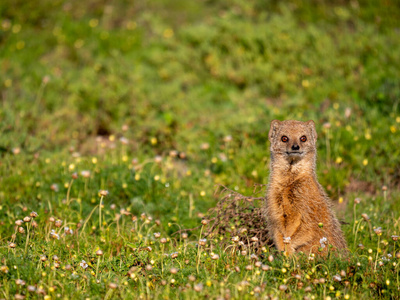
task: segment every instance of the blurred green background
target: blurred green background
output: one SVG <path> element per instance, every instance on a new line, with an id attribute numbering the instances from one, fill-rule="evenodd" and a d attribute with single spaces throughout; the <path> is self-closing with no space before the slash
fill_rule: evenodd
<path id="1" fill-rule="evenodd" d="M 318 171 L 320 180 L 334 200 L 356 193 L 375 193 L 383 184 L 396 189 L 400 183 L 400 115 L 398 106 L 400 99 L 400 4 L 396 0 L 324 1 L 251 1 L 239 0 L 165 1 L 115 1 L 5 0 L 0 2 L 0 101 L 1 201 L 7 205 L 37 203 L 44 209 L 50 199 L 61 199 L 50 187 L 56 183 L 64 195 L 72 172 L 88 169 L 94 172 L 88 194 L 79 194 L 80 186 L 76 185 L 77 197 L 90 200 L 100 188 L 110 189 L 112 201 L 136 210 L 183 218 L 189 208 L 203 212 L 214 203 L 213 192 L 217 182 L 249 195 L 255 183 L 267 184 L 269 156 L 267 137 L 270 121 L 274 119 L 316 120 L 318 135 Z M 163 164 L 151 163 L 159 155 Z M 92 205 L 88 200 L 87 212 Z"/>

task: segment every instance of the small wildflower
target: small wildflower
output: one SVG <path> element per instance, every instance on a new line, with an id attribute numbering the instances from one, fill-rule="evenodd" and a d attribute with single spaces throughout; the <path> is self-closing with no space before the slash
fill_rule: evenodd
<path id="1" fill-rule="evenodd" d="M 279 288 L 279 290 L 284 291 L 286 291 L 288 287 L 286 286 L 288 285 L 280 285 Z"/>
<path id="2" fill-rule="evenodd" d="M 34 211 L 33 210 L 30 214 L 30 217 L 34 218 L 38 217 L 38 213 Z"/>
<path id="3" fill-rule="evenodd" d="M 118 285 L 115 283 L 110 283 L 109 286 L 110 289 L 117 289 Z"/>
<path id="4" fill-rule="evenodd" d="M 59 257 L 57 255 L 53 255 L 52 259 L 55 261 L 58 261 L 59 259 Z"/>
<path id="5" fill-rule="evenodd" d="M 190 281 L 194 282 L 196 279 L 197 278 L 193 275 L 189 275 L 188 277 L 189 281 Z"/>
<path id="6" fill-rule="evenodd" d="M 165 238 L 161 238 L 160 241 L 160 243 L 164 244 L 167 243 L 167 239 Z"/>
<path id="7" fill-rule="evenodd" d="M 9 271 L 9 270 L 8 266 L 4 265 L 3 264 L 0 268 L 0 271 L 7 274 Z"/>
<path id="8" fill-rule="evenodd" d="M 88 170 L 82 170 L 80 173 L 82 177 L 87 178 L 89 178 L 91 176 L 91 172 Z"/>
<path id="9" fill-rule="evenodd" d="M 321 228 L 323 228 L 323 223 L 321 222 L 317 224 L 319 225 L 318 226 Z"/>
<path id="10" fill-rule="evenodd" d="M 211 257 L 212 260 L 218 260 L 219 259 L 219 255 L 217 254 L 213 254 Z"/>
<path id="11" fill-rule="evenodd" d="M 253 266 L 251 265 L 247 265 L 245 268 L 246 270 L 251 271 L 253 268 Z"/>
<path id="12" fill-rule="evenodd" d="M 57 192 L 59 191 L 59 187 L 57 183 L 56 185 L 55 183 L 51 185 L 50 188 L 52 191 Z"/>
<path id="13" fill-rule="evenodd" d="M 203 226 L 207 225 L 209 221 L 205 219 L 204 218 L 201 222 L 201 223 Z"/>
<path id="14" fill-rule="evenodd" d="M 359 198 L 355 198 L 354 201 L 355 204 L 359 204 L 361 201 L 361 199 Z"/>
<path id="15" fill-rule="evenodd" d="M 172 274 L 176 274 L 178 271 L 178 269 L 173 267 L 173 268 L 170 269 L 170 273 Z"/>
<path id="16" fill-rule="evenodd" d="M 382 186 L 382 191 L 387 191 L 388 187 L 387 189 L 387 186 L 383 185 L 385 186 Z"/>
<path id="17" fill-rule="evenodd" d="M 50 233 L 50 236 L 55 239 L 58 239 L 59 241 L 60 237 L 59 234 L 56 233 L 54 229 L 52 229 Z"/>
<path id="18" fill-rule="evenodd" d="M 262 265 L 261 268 L 263 271 L 267 271 L 271 269 L 270 268 L 268 265 Z"/>
<path id="19" fill-rule="evenodd" d="M 258 240 L 259 239 L 255 236 L 251 238 L 250 241 L 253 242 L 257 242 Z"/>
<path id="20" fill-rule="evenodd" d="M 242 256 L 246 256 L 247 255 L 247 251 L 246 250 L 242 250 L 241 253 Z"/>
<path id="21" fill-rule="evenodd" d="M 54 217 L 50 217 L 49 220 L 49 222 L 55 222 L 55 218 Z"/>
<path id="22" fill-rule="evenodd" d="M 23 220 L 17 220 L 16 222 L 15 220 L 15 224 L 19 226 L 20 226 L 24 223 Z"/>
<path id="23" fill-rule="evenodd" d="M 338 274 L 337 274 L 332 277 L 334 281 L 339 282 L 342 280 L 341 276 Z"/>
<path id="24" fill-rule="evenodd" d="M 378 235 L 381 235 L 382 233 L 382 229 L 383 228 L 379 227 L 375 229 L 374 228 L 374 232 Z"/>
<path id="25" fill-rule="evenodd" d="M 207 239 L 204 238 L 199 240 L 199 245 L 201 246 L 205 246 L 207 242 Z"/>
<path id="26" fill-rule="evenodd" d="M 319 242 L 320 242 L 321 248 L 325 248 L 325 247 L 327 244 L 327 239 L 328 238 L 325 237 L 321 238 Z"/>
<path id="27" fill-rule="evenodd" d="M 26 284 L 24 280 L 18 279 L 16 279 L 16 283 L 17 285 L 21 285 L 22 286 Z"/>
<path id="28" fill-rule="evenodd" d="M 260 268 L 262 266 L 262 262 L 260 261 L 256 261 L 255 264 L 256 267 Z"/>
<path id="29" fill-rule="evenodd" d="M 149 265 L 146 265 L 146 269 L 147 271 L 151 271 L 153 267 L 151 264 L 147 264 Z"/>
<path id="30" fill-rule="evenodd" d="M 391 237 L 393 241 L 397 241 L 399 237 L 398 235 L 392 235 Z"/>
<path id="31" fill-rule="evenodd" d="M 251 254 L 250 258 L 253 260 L 257 261 L 258 260 L 258 256 L 255 254 Z"/>
<path id="32" fill-rule="evenodd" d="M 194 290 L 197 292 L 201 292 L 203 289 L 203 284 L 201 283 L 194 285 Z"/>
<path id="33" fill-rule="evenodd" d="M 179 253 L 177 252 L 175 252 L 171 254 L 171 258 L 173 259 L 177 258 Z"/>
<path id="34" fill-rule="evenodd" d="M 85 260 L 82 260 L 80 264 L 80 266 L 84 269 L 85 269 L 89 266 L 88 265 Z"/>
<path id="35" fill-rule="evenodd" d="M 285 244 L 289 244 L 291 240 L 291 237 L 284 237 L 283 240 L 284 245 Z"/>
<path id="36" fill-rule="evenodd" d="M 18 231 L 20 234 L 24 234 L 25 233 L 25 229 L 23 227 L 19 227 L 18 230 Z"/>
<path id="37" fill-rule="evenodd" d="M 59 219 L 55 221 L 54 224 L 56 227 L 61 227 L 62 225 L 62 220 Z"/>
<path id="38" fill-rule="evenodd" d="M 96 255 L 99 256 L 103 256 L 104 252 L 103 254 L 103 251 L 100 249 L 96 251 Z"/>
<path id="39" fill-rule="evenodd" d="M 362 218 L 366 221 L 368 221 L 370 219 L 368 215 L 366 213 L 362 213 L 364 214 L 361 214 Z"/>
<path id="40" fill-rule="evenodd" d="M 73 180 L 74 178 L 74 180 L 78 178 L 78 173 L 75 172 L 75 174 L 74 172 L 71 176 Z"/>
<path id="41" fill-rule="evenodd" d="M 31 285 L 28 285 L 27 288 L 28 291 L 31 292 L 35 292 L 36 291 L 36 287 Z"/>
<path id="42" fill-rule="evenodd" d="M 268 261 L 271 262 L 274 260 L 274 257 L 271 255 L 268 256 Z"/>
<path id="43" fill-rule="evenodd" d="M 186 233 L 182 233 L 181 237 L 182 235 L 182 239 L 187 239 L 188 238 L 188 234 Z"/>
<path id="44" fill-rule="evenodd" d="M 41 255 L 40 256 L 40 260 L 43 261 L 43 262 L 47 260 L 47 256 L 43 254 Z"/>
<path id="45" fill-rule="evenodd" d="M 239 242 L 240 238 L 239 240 L 239 236 L 234 236 L 234 238 L 233 236 L 231 240 L 234 242 Z"/>
<path id="46" fill-rule="evenodd" d="M 156 238 L 160 238 L 161 234 L 160 232 L 156 232 L 155 234 L 154 232 L 154 237 Z"/>
<path id="47" fill-rule="evenodd" d="M 109 194 L 108 190 L 100 190 L 99 193 L 100 196 L 104 197 L 108 195 Z"/>
<path id="48" fill-rule="evenodd" d="M 11 248 L 16 248 L 16 244 L 12 242 L 11 243 L 10 242 L 8 246 Z"/>
<path id="49" fill-rule="evenodd" d="M 240 268 L 237 266 L 234 268 L 236 272 L 240 272 Z"/>

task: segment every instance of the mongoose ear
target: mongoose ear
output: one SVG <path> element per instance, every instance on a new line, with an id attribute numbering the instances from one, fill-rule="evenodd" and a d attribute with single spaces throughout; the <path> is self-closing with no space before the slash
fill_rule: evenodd
<path id="1" fill-rule="evenodd" d="M 269 139 L 272 143 L 272 141 L 276 134 L 277 130 L 279 127 L 281 123 L 282 122 L 278 120 L 275 120 L 271 121 L 269 133 Z"/>
<path id="2" fill-rule="evenodd" d="M 312 120 L 308 120 L 310 121 L 306 122 L 307 126 L 310 128 L 313 141 L 316 142 L 317 138 L 317 135 L 314 121 Z"/>

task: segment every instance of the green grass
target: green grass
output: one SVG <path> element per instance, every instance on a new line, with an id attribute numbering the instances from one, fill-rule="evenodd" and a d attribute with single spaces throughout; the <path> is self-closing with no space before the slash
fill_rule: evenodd
<path id="1" fill-rule="evenodd" d="M 141 1 L 131 4 L 126 1 L 6 1 L 0 3 L 0 273 L 0 298 L 13 299 L 17 293 L 33 299 L 189 298 L 252 298 L 260 296 L 304 298 L 399 298 L 399 244 L 390 237 L 399 234 L 400 134 L 400 69 L 399 8 L 395 1 L 355 1 L 345 5 L 343 1 L 287 1 L 285 5 L 272 1 Z M 201 230 L 190 231 L 186 241 L 175 231 L 199 226 L 203 214 L 217 203 L 216 184 L 222 184 L 250 197 L 255 184 L 268 184 L 269 145 L 267 141 L 269 122 L 274 119 L 315 119 L 318 135 L 318 178 L 334 202 L 339 217 L 347 223 L 343 228 L 350 250 L 349 258 L 310 258 L 306 255 L 287 258 L 268 248 L 257 255 L 266 272 L 251 259 L 254 247 L 248 244 L 246 255 L 241 255 L 232 241 L 227 249 L 218 236 L 208 238 L 206 246 L 197 248 Z M 29 215 L 32 210 L 38 213 L 36 229 L 30 221 L 21 225 L 25 232 L 19 233 L 15 222 Z M 100 216 L 100 190 L 110 191 L 104 198 Z M 28 291 L 27 285 L 35 286 L 41 293 Z M 83 259 L 89 264 L 86 270 L 79 265 Z M 61 228 L 49 220 L 62 220 Z M 73 234 L 65 234 L 65 226 L 73 229 Z M 51 238 L 53 228 L 61 239 Z M 374 230 L 382 226 L 382 234 L 378 236 Z M 56 268 L 53 254 L 60 258 Z M 95 255 L 98 248 L 104 252 L 102 256 Z M 360 216 L 368 213 L 368 223 Z M 333 280 L 338 273 L 342 281 Z M 353 204 L 358 196 L 362 202 Z M 177 259 L 170 256 L 178 251 Z"/>

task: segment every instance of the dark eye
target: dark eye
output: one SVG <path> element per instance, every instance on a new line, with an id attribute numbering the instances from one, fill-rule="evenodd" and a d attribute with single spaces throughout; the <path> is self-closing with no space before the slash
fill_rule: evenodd
<path id="1" fill-rule="evenodd" d="M 289 138 L 286 136 L 282 136 L 281 140 L 283 141 L 281 142 L 285 142 L 285 143 L 289 141 Z"/>
<path id="2" fill-rule="evenodd" d="M 307 141 L 307 137 L 306 136 L 302 136 L 300 139 L 301 142 L 306 142 Z"/>

